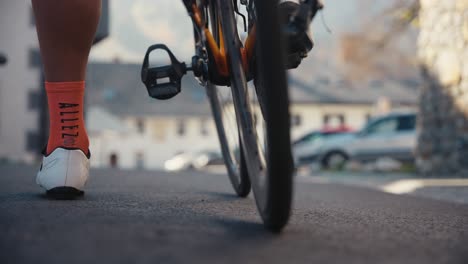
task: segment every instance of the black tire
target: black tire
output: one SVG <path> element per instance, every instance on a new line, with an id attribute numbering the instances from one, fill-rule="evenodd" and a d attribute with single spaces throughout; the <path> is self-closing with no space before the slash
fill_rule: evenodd
<path id="1" fill-rule="evenodd" d="M 331 151 L 325 155 L 321 162 L 323 167 L 327 169 L 339 169 L 343 167 L 344 165 L 349 159 L 348 155 L 341 151 Z M 335 164 L 337 163 L 333 160 L 337 158 L 335 157 L 340 157 L 338 158 L 342 161 L 341 164 Z"/>
<path id="2" fill-rule="evenodd" d="M 248 89 L 240 53 L 241 43 L 238 36 L 232 1 L 228 0 L 218 0 L 218 13 L 222 14 L 221 22 L 228 54 L 234 103 L 237 114 L 242 146 L 248 172 L 252 185 L 258 210 L 266 227 L 271 231 L 278 232 L 287 224 L 290 215 L 292 196 L 292 186 L 293 162 L 291 151 L 290 133 L 289 101 L 283 51 L 283 41 L 281 35 L 276 2 L 272 1 L 255 1 L 257 11 L 257 43 L 256 56 L 257 73 L 261 76 L 261 81 L 267 89 L 260 89 L 257 95 L 262 102 L 262 108 L 260 112 L 265 122 L 265 146 L 262 147 L 256 129 L 253 113 L 254 106 L 251 96 L 256 94 Z"/>

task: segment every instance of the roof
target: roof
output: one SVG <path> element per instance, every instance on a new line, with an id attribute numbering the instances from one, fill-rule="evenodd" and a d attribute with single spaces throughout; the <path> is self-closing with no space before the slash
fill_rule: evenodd
<path id="1" fill-rule="evenodd" d="M 141 66 L 137 64 L 103 63 L 91 63 L 88 68 L 87 83 L 87 95 L 86 99 L 89 106 L 98 106 L 115 115 L 122 116 L 147 116 L 151 115 L 168 116 L 211 116 L 209 104 L 206 99 L 205 90 L 190 73 L 182 78 L 182 92 L 171 100 L 161 101 L 150 98 L 145 87 L 140 80 L 140 74 Z M 403 82 L 375 82 L 365 86 L 357 87 L 343 81 L 329 82 L 317 81 L 309 83 L 291 75 L 289 77 L 291 101 L 295 103 L 334 104 L 373 104 L 383 97 L 390 99 L 393 104 L 415 105 L 418 97 L 417 87 L 403 84 Z"/>
<path id="2" fill-rule="evenodd" d="M 408 85 L 403 82 L 391 81 L 375 81 L 365 85 L 358 86 L 342 81 L 332 81 L 324 83 L 318 82 L 306 83 L 308 82 L 290 76 L 290 93 L 291 101 L 298 103 L 327 103 L 360 104 L 374 104 L 381 98 L 388 98 L 393 104 L 412 105 L 416 105 L 418 98 L 418 89 L 417 84 L 413 85 Z"/>
<path id="3" fill-rule="evenodd" d="M 86 126 L 87 124 L 87 131 L 91 133 L 95 132 L 104 131 L 111 131 L 123 133 L 131 132 L 131 128 L 120 119 L 101 108 L 96 106 L 91 106 L 87 111 Z"/>
<path id="4" fill-rule="evenodd" d="M 211 115 L 209 106 L 204 88 L 198 84 L 196 79 L 189 74 L 182 79 L 182 92 L 172 99 L 163 101 L 150 98 L 144 85 L 141 81 L 140 76 L 141 66 L 136 64 L 120 64 L 98 63 L 92 63 L 88 66 L 86 101 L 88 106 L 98 106 L 115 115 L 122 116 L 147 116 L 151 115 L 170 116 L 207 116 Z"/>

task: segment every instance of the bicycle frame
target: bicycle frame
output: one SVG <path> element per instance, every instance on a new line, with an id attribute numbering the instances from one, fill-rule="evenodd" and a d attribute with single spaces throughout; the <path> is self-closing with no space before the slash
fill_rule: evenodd
<path id="1" fill-rule="evenodd" d="M 185 6 L 195 28 L 195 34 L 200 34 L 199 39 L 201 42 L 195 44 L 203 47 L 197 47 L 196 51 L 198 56 L 204 60 L 207 65 L 210 76 L 208 77 L 211 82 L 216 85 L 230 85 L 230 76 L 227 53 L 225 48 L 222 29 L 220 25 L 220 18 L 218 17 L 212 19 L 211 23 L 216 23 L 218 30 L 216 33 L 219 40 L 219 44 L 214 35 L 210 30 L 208 26 L 208 21 L 205 21 L 206 16 L 203 15 L 208 5 L 207 1 L 201 1 L 198 5 L 196 0 L 183 0 Z M 250 29 L 246 40 L 241 49 L 242 64 L 247 77 L 252 75 L 249 70 L 249 66 L 254 54 L 256 39 L 256 28 L 254 24 Z M 202 50 L 204 46 L 209 58 L 213 59 L 208 60 Z M 213 12 L 211 14 L 213 17 Z"/>
<path id="2" fill-rule="evenodd" d="M 239 38 L 237 21 L 238 15 L 246 22 L 245 16 L 239 12 L 238 0 L 182 0 L 194 26 L 195 52 L 190 65 L 179 61 L 165 44 L 156 44 L 149 47 L 142 63 L 141 77 L 150 97 L 165 100 L 172 98 L 181 92 L 181 79 L 188 71 L 192 71 L 206 90 L 211 107 L 230 180 L 238 196 L 245 197 L 253 188 L 257 207 L 267 228 L 276 232 L 282 229 L 289 219 L 292 195 L 292 183 L 293 163 L 291 155 L 289 102 L 286 59 L 283 54 L 292 58 L 291 62 L 299 62 L 313 46 L 304 28 L 317 12 L 318 0 L 301 0 L 300 6 L 293 6 L 295 13 L 280 13 L 279 6 L 272 6 L 269 0 L 255 1 L 256 5 L 250 0 L 240 0 L 242 4 L 247 6 L 249 34 L 243 44 Z M 220 97 L 216 86 L 230 86 L 230 89 L 222 89 L 229 93 L 235 113 L 235 126 L 225 126 L 223 112 L 225 101 Z M 150 53 L 157 50 L 166 52 L 171 60 L 169 65 L 150 67 Z M 250 94 L 257 96 L 260 115 L 263 119 L 264 139 L 260 140 L 255 119 L 255 99 Z M 226 136 L 226 128 L 237 135 L 232 139 L 239 142 L 240 158 L 233 159 L 233 150 Z M 255 90 L 249 88 L 247 82 L 254 79 Z M 283 42 L 285 32 L 289 44 L 296 44 L 287 47 Z M 290 17 L 289 22 L 280 20 Z M 288 22 L 285 28 L 282 22 Z"/>

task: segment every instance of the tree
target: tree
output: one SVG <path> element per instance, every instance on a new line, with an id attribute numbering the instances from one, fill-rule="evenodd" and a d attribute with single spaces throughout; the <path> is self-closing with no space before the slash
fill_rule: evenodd
<path id="1" fill-rule="evenodd" d="M 394 71 L 379 66 L 390 57 L 395 56 L 397 52 L 395 44 L 406 31 L 414 26 L 418 26 L 419 34 L 417 44 L 417 51 L 408 61 L 402 60 L 400 67 L 408 63 L 417 63 L 421 73 L 422 81 L 419 104 L 418 127 L 419 136 L 416 152 L 417 167 L 424 175 L 450 176 L 457 174 L 468 178 L 468 109 L 468 0 L 439 1 L 435 0 L 397 0 L 366 25 L 364 29 L 359 32 L 348 35 L 342 37 L 342 58 L 352 65 L 351 76 L 361 78 L 370 74 L 395 75 Z M 369 1 L 361 0 L 361 4 L 368 5 Z"/>
<path id="2" fill-rule="evenodd" d="M 468 0 L 441 1 L 421 0 L 420 21 L 419 54 L 424 82 L 421 90 L 419 124 L 420 129 L 417 152 L 417 163 L 420 170 L 426 175 L 449 176 L 456 174 L 468 177 L 468 38 Z"/>
<path id="3" fill-rule="evenodd" d="M 416 54 L 412 51 L 416 49 L 414 45 L 417 35 L 414 25 L 416 25 L 419 12 L 419 0 L 399 0 L 389 5 L 381 7 L 381 11 L 367 21 L 362 21 L 362 25 L 360 31 L 345 34 L 340 37 L 341 47 L 341 54 L 342 64 L 345 65 L 345 71 L 350 79 L 355 80 L 364 80 L 370 78 L 386 79 L 385 78 L 395 79 L 413 76 L 415 75 Z M 374 1 L 362 0 L 358 1 L 361 10 L 368 10 L 370 6 L 381 5 L 381 3 L 374 3 Z"/>

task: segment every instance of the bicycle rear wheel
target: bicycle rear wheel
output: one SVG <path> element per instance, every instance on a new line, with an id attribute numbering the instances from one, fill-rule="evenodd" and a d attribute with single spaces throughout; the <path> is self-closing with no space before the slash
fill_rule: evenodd
<path id="1" fill-rule="evenodd" d="M 277 1 L 255 0 L 257 30 L 255 58 L 255 77 L 256 89 L 249 89 L 242 64 L 241 53 L 242 44 L 239 39 L 232 1 L 228 0 L 217 0 L 218 12 L 221 16 L 221 24 L 228 53 L 234 104 L 238 119 L 239 130 L 248 173 L 250 178 L 258 210 L 266 227 L 275 232 L 280 231 L 288 221 L 290 214 L 292 195 L 292 185 L 293 163 L 290 144 L 290 130 L 289 103 L 285 67 L 283 54 L 284 50 L 277 10 Z M 255 96 L 260 104 L 255 103 Z M 263 118 L 254 118 L 259 115 Z"/>

